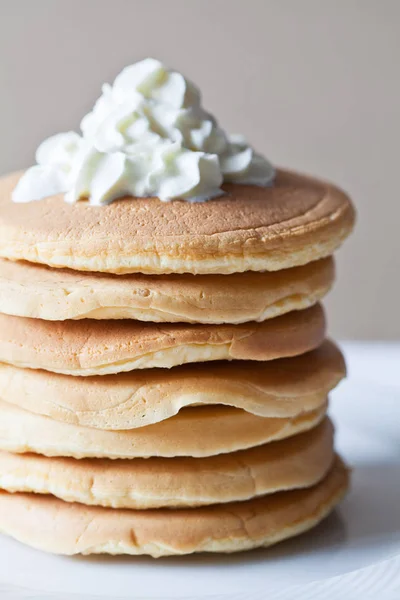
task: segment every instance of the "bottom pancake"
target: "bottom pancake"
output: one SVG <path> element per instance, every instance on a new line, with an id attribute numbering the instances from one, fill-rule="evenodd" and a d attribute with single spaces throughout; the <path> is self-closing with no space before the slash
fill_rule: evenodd
<path id="1" fill-rule="evenodd" d="M 246 501 L 198 508 L 137 510 L 104 508 L 64 502 L 51 496 L 43 496 L 31 494 L 0 492 L 0 531 L 22 542 L 39 549 L 60 554 L 126 554 L 135 555 L 146 554 L 155 557 L 178 554 L 190 554 L 196 552 L 234 552 L 270 545 L 308 530 L 328 515 L 345 494 L 349 483 L 349 473 L 338 456 L 331 470 L 321 482 L 310 488 L 274 494 Z"/>
<path id="2" fill-rule="evenodd" d="M 196 506 L 237 501 L 285 490 L 309 487 L 314 485 L 326 475 L 334 460 L 333 443 L 333 426 L 327 417 L 320 425 L 308 432 L 286 439 L 239 452 L 204 458 L 156 458 L 123 460 L 97 459 L 50 458 L 34 454 L 13 454 L 0 451 L 0 488 L 10 492 L 32 492 L 55 495 L 65 501 L 119 508 L 146 509 L 150 508 Z"/>

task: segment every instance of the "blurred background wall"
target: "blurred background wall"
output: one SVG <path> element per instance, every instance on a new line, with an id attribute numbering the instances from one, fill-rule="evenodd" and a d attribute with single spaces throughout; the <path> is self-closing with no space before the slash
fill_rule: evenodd
<path id="1" fill-rule="evenodd" d="M 400 0 L 0 0 L 0 174 L 32 164 L 36 147 L 42 139 L 55 132 L 77 128 L 81 117 L 90 109 L 104 81 L 112 81 L 122 67 L 146 56 L 154 56 L 190 76 L 203 90 L 205 106 L 215 113 L 227 131 L 242 133 L 274 162 L 328 178 L 345 188 L 353 197 L 360 213 L 355 234 L 338 255 L 339 283 L 328 299 L 331 332 L 342 338 L 400 339 L 399 301 L 400 297 L 400 202 L 398 181 L 400 170 Z"/>

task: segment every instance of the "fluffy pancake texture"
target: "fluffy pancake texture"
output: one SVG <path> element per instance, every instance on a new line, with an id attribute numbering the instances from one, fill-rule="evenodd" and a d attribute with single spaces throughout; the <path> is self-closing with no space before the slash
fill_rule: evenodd
<path id="1" fill-rule="evenodd" d="M 0 315 L 0 362 L 25 367 L 81 376 L 88 375 L 103 375 L 146 368 L 161 367 L 168 368 L 186 363 L 233 359 L 263 361 L 301 354 L 317 347 L 323 342 L 325 331 L 325 320 L 322 307 L 318 304 L 310 308 L 300 311 L 296 311 L 259 323 L 254 322 L 236 325 L 207 325 L 142 323 L 134 321 L 110 321 L 88 320 L 55 322 L 4 315 Z"/>
<path id="2" fill-rule="evenodd" d="M 49 458 L 33 454 L 22 455 L 0 452 L 0 488 L 10 492 L 31 492 L 54 495 L 66 501 L 117 508 L 128 508 L 143 509 L 165 507 L 197 506 L 242 500 L 279 491 L 312 486 L 325 476 L 333 463 L 333 427 L 326 418 L 322 424 L 310 431 L 287 439 L 247 450 L 208 458 L 157 458 L 122 460 L 96 459 Z"/>
<path id="3" fill-rule="evenodd" d="M 79 458 L 144 458 L 153 456 L 168 457 L 188 456 L 203 457 L 232 452 L 253 447 L 284 438 L 309 430 L 322 420 L 326 411 L 326 404 L 318 409 L 290 418 L 269 418 L 259 417 L 245 411 L 229 407 L 195 407 L 182 410 L 177 416 L 152 425 L 131 430 L 111 431 L 83 427 L 59 422 L 43 416 L 34 414 L 0 400 L 0 450 L 19 453 L 33 452 L 49 456 L 59 456 Z"/>
<path id="4" fill-rule="evenodd" d="M 0 259 L 0 312 L 12 315 L 50 320 L 83 319 L 131 319 L 156 322 L 225 323 L 242 323 L 250 321 L 261 321 L 292 311 L 306 308 L 314 304 L 328 292 L 334 280 L 334 260 L 330 257 L 303 266 L 281 271 L 260 273 L 252 272 L 229 275 L 179 275 L 153 276 L 138 274 L 117 276 L 113 275 L 84 273 L 63 269 L 52 269 L 46 266 Z"/>
<path id="5" fill-rule="evenodd" d="M 262 363 L 242 361 L 233 364 L 224 362 L 185 365 L 171 369 L 140 370 L 116 375 L 85 377 L 73 377 L 39 370 L 23 369 L 0 362 L 0 399 L 35 413 L 42 414 L 63 422 L 95 428 L 118 430 L 146 426 L 172 417 L 185 407 L 198 404 L 213 405 L 221 404 L 239 408 L 258 416 L 275 418 L 296 416 L 323 406 L 326 396 L 345 375 L 345 365 L 341 352 L 332 342 L 326 341 L 317 349 L 300 356 Z"/>
<path id="6" fill-rule="evenodd" d="M 201 274 L 214 273 L 226 274 L 247 271 L 279 270 L 304 264 L 331 255 L 353 228 L 354 211 L 349 199 L 342 191 L 331 184 L 298 174 L 279 170 L 274 185 L 268 188 L 230 184 L 224 186 L 226 196 L 204 203 L 190 203 L 183 201 L 164 203 L 155 198 L 130 198 L 118 200 L 107 206 L 94 207 L 83 201 L 73 205 L 66 204 L 61 195 L 21 206 L 11 201 L 11 194 L 21 174 L 13 174 L 0 179 L 0 256 L 10 259 L 24 260 L 77 270 L 116 273 L 132 273 L 139 272 L 152 274 L 185 273 Z"/>
<path id="7" fill-rule="evenodd" d="M 233 552 L 270 545 L 308 530 L 329 514 L 348 489 L 348 472 L 340 458 L 336 458 L 334 465 L 324 479 L 310 488 L 281 492 L 246 501 L 197 508 L 141 510 L 115 509 L 64 502 L 51 496 L 31 494 L 0 492 L 0 531 L 36 548 L 60 554 L 146 554 L 156 557 L 177 554 L 188 554 L 196 552 Z"/>

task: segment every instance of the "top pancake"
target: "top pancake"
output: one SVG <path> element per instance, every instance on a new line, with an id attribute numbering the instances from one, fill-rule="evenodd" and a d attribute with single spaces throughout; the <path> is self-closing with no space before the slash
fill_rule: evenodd
<path id="1" fill-rule="evenodd" d="M 271 188 L 231 184 L 223 186 L 227 196 L 203 203 L 191 203 L 184 201 L 165 203 L 155 198 L 125 198 L 101 207 L 94 207 L 83 201 L 73 205 L 66 204 L 61 195 L 22 205 L 11 202 L 11 194 L 21 174 L 12 174 L 0 180 L 0 256 L 18 260 L 23 259 L 56 267 L 66 267 L 76 270 L 114 273 L 118 274 L 139 272 L 151 274 L 182 273 L 204 274 L 211 273 L 226 274 L 247 271 L 277 270 L 304 264 L 330 255 L 350 232 L 354 222 L 354 211 L 349 199 L 341 190 L 327 183 L 311 178 L 280 170 Z"/>

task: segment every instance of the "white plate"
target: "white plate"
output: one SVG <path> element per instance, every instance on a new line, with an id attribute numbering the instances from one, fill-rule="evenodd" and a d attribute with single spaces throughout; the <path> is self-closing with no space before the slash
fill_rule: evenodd
<path id="1" fill-rule="evenodd" d="M 203 599 L 258 600 L 267 597 L 271 600 L 289 598 L 295 593 L 297 598 L 338 598 L 338 594 L 365 587 L 363 598 L 372 597 L 374 582 L 379 583 L 379 598 L 400 598 L 400 384 L 396 385 L 397 378 L 386 376 L 379 384 L 371 378 L 378 360 L 371 345 L 360 363 L 360 349 L 348 345 L 350 367 L 355 366 L 354 375 L 332 394 L 331 413 L 337 426 L 337 447 L 354 469 L 351 492 L 337 511 L 312 532 L 269 549 L 230 556 L 205 555 L 154 560 L 145 558 L 71 558 L 52 556 L 27 548 L 8 538 L 0 537 L 0 598 L 17 600 L 33 597 L 43 599 L 111 598 L 117 600 L 125 598 L 152 599 Z M 384 588 L 392 590 L 395 595 L 382 596 Z"/>

